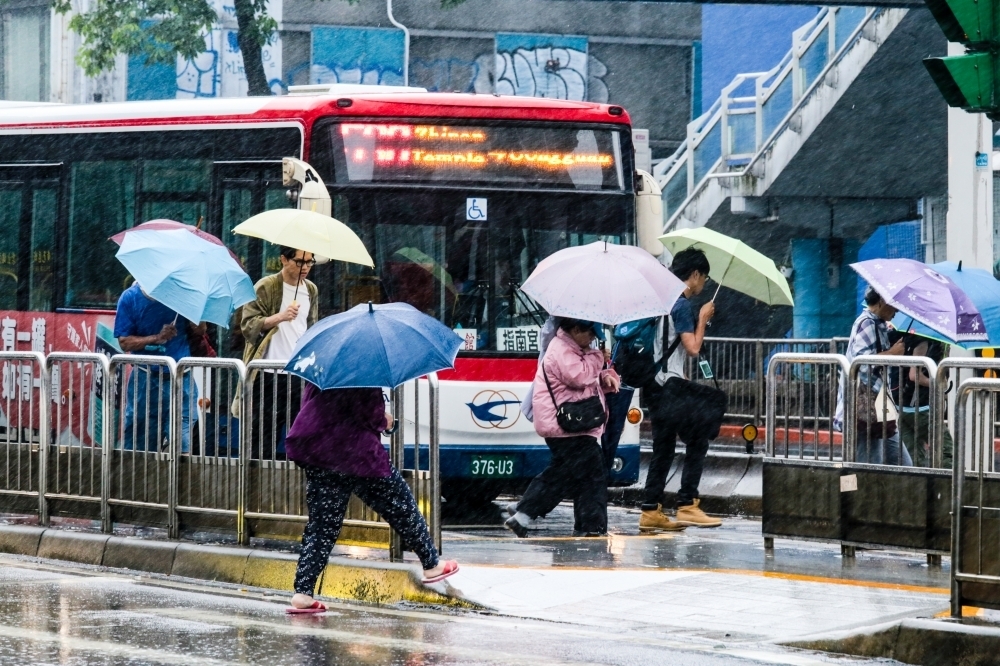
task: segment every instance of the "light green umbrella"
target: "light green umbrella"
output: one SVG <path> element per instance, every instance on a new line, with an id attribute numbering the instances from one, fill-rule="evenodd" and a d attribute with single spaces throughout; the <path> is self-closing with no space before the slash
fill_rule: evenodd
<path id="1" fill-rule="evenodd" d="M 703 250 L 710 264 L 710 276 L 716 283 L 752 297 L 768 305 L 794 305 L 793 299 L 786 279 L 779 271 L 772 260 L 738 240 L 703 227 L 691 229 L 681 229 L 670 232 L 659 239 L 672 255 L 692 247 Z"/>

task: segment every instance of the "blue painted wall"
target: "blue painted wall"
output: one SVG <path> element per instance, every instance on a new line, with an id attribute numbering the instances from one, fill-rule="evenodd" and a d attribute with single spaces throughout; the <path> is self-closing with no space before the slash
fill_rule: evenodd
<path id="1" fill-rule="evenodd" d="M 888 259 L 905 258 L 923 262 L 925 258 L 925 250 L 920 241 L 921 225 L 920 221 L 912 221 L 880 226 L 869 238 L 860 249 L 858 253 L 858 261 L 883 258 Z M 862 302 L 867 283 L 859 278 L 858 283 L 856 302 Z"/>
<path id="2" fill-rule="evenodd" d="M 856 306 L 857 276 L 849 265 L 857 260 L 860 242 L 852 239 L 833 239 L 840 242 L 840 261 L 831 262 L 837 253 L 836 244 L 827 239 L 793 239 L 792 244 L 793 285 L 795 304 L 793 314 L 793 337 L 798 338 L 825 338 L 848 335 L 852 324 L 859 311 Z M 830 263 L 835 263 L 836 270 L 830 273 Z"/>
<path id="3" fill-rule="evenodd" d="M 718 97 L 722 88 L 738 74 L 769 70 L 778 63 L 791 46 L 792 33 L 815 16 L 818 7 L 750 5 L 723 5 L 705 4 L 702 10 L 701 73 L 701 110 L 707 110 Z"/>

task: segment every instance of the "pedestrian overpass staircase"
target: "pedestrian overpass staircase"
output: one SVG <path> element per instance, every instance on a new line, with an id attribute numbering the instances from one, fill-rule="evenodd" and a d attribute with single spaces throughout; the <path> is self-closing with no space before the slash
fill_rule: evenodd
<path id="1" fill-rule="evenodd" d="M 765 218 L 768 212 L 747 210 L 756 197 L 763 196 L 907 14 L 907 9 L 852 7 L 823 7 L 814 19 L 794 32 L 792 48 L 775 68 L 767 72 L 740 74 L 722 90 L 721 95 L 708 111 L 688 125 L 687 138 L 673 155 L 655 166 L 653 174 L 662 191 L 664 230 L 704 226 L 729 198 L 734 212 Z"/>

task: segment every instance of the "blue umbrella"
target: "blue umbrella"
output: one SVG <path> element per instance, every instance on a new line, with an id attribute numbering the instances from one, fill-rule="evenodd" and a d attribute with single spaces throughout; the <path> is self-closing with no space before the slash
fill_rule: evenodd
<path id="1" fill-rule="evenodd" d="M 930 266 L 938 273 L 949 278 L 967 295 L 982 317 L 989 341 L 969 341 L 957 342 L 900 312 L 892 322 L 897 329 L 907 331 L 968 349 L 992 347 L 1000 346 L 1000 282 L 988 271 L 977 268 L 963 268 L 960 262 L 940 262 Z"/>
<path id="2" fill-rule="evenodd" d="M 132 275 L 146 294 L 193 322 L 205 321 L 228 327 L 233 310 L 256 299 L 252 281 L 233 259 L 226 248 L 209 242 L 184 230 L 145 230 L 127 233 L 116 256 Z"/>
<path id="3" fill-rule="evenodd" d="M 322 389 L 358 387 L 395 387 L 411 379 L 453 366 L 458 350 L 465 341 L 448 327 L 405 303 L 374 305 L 369 303 L 357 306 L 346 312 L 326 317 L 306 332 L 296 346 L 285 370 L 301 377 Z"/>

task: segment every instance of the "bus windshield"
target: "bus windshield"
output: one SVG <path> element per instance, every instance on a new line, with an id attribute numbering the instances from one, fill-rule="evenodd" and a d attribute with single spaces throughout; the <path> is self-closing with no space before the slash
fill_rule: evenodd
<path id="1" fill-rule="evenodd" d="M 519 289 L 538 262 L 559 249 L 604 240 L 614 243 L 631 243 L 632 233 L 622 221 L 631 212 L 630 197 L 597 194 L 536 192 L 476 192 L 467 190 L 398 188 L 345 188 L 333 194 L 333 215 L 359 233 L 375 260 L 375 270 L 336 262 L 323 272 L 321 291 L 334 291 L 341 300 L 334 309 L 346 309 L 365 302 L 406 302 L 450 327 L 467 340 L 465 351 L 538 352 L 538 331 L 548 315 Z"/>

